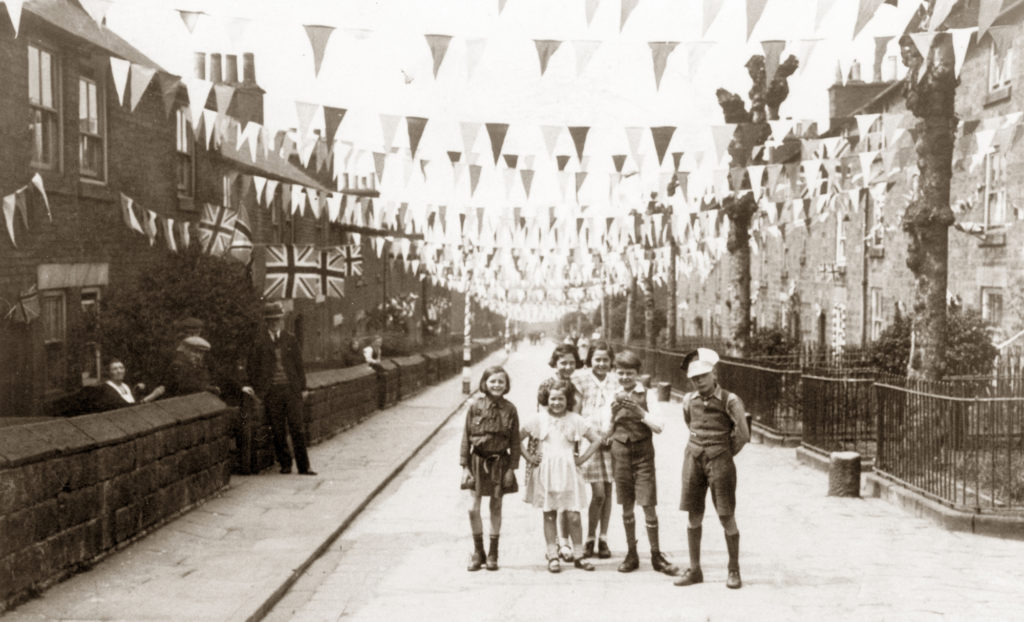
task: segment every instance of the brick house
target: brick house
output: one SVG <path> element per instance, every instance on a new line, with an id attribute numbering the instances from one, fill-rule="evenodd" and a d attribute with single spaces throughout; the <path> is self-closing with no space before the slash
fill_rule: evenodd
<path id="1" fill-rule="evenodd" d="M 231 139 L 209 142 L 202 131 L 193 136 L 186 88 L 178 77 L 169 74 L 130 44 L 96 22 L 73 0 L 29 0 L 25 4 L 17 37 L 5 11 L 0 11 L 0 79 L 7 87 L 0 92 L 0 197 L 17 192 L 28 227 L 16 213 L 13 235 L 0 238 L 0 313 L 5 314 L 32 285 L 38 289 L 40 317 L 30 323 L 0 320 L 0 417 L 46 414 L 58 399 L 100 380 L 104 352 L 88 327 L 88 318 L 102 311 L 103 292 L 108 286 L 128 279 L 169 252 L 159 239 L 154 245 L 122 222 L 120 195 L 129 196 L 136 205 L 179 223 L 196 223 L 205 203 L 245 208 L 250 218 L 254 245 L 281 243 L 328 245 L 343 244 L 349 231 L 362 234 L 363 277 L 346 282 L 346 299 L 292 300 L 290 318 L 302 339 L 306 361 L 326 365 L 339 358 L 347 338 L 366 331 L 366 324 L 354 321 L 387 297 L 412 292 L 425 298 L 429 288 L 398 261 L 378 260 L 368 236 L 404 234 L 329 222 L 326 209 L 315 219 L 309 208 L 293 215 L 282 198 L 288 185 L 299 185 L 314 193 L 340 192 L 351 209 L 372 209 L 373 188 L 334 190 L 328 167 L 298 165 L 296 157 L 282 158 L 275 149 L 288 137 L 279 131 L 274 149 L 251 151 Z M 197 55 L 196 73 L 233 89 L 227 114 L 214 117 L 229 128 L 263 120 L 263 91 L 256 82 L 254 56 L 245 53 L 240 77 L 237 55 Z M 157 72 L 133 109 L 119 101 L 110 67 L 112 56 Z M 278 191 L 258 201 L 253 178 L 272 180 Z M 263 254 L 255 252 L 253 271 L 256 288 L 263 287 Z M 42 196 L 29 182 L 37 172 L 42 178 L 53 222 L 48 217 Z M 204 107 L 215 111 L 219 102 L 212 91 Z"/>
<path id="2" fill-rule="evenodd" d="M 872 342 L 891 321 L 898 308 L 908 311 L 913 304 L 915 281 L 906 263 L 908 240 L 899 223 L 910 195 L 916 161 L 912 137 L 913 117 L 893 124 L 906 110 L 899 80 L 880 80 L 896 76 L 896 56 L 884 57 L 888 72 L 877 66 L 870 82 L 852 81 L 830 87 L 832 127 L 821 139 L 839 136 L 850 140 L 845 152 L 826 155 L 840 164 L 831 176 L 832 192 L 849 189 L 850 172 L 859 170 L 858 153 L 877 150 L 868 187 L 856 193 L 857 209 L 829 209 L 797 226 L 788 225 L 782 236 L 761 236 L 762 243 L 752 259 L 752 312 L 757 327 L 781 327 L 803 342 L 823 347 L 856 346 Z M 1024 181 L 1008 173 L 1024 159 L 1024 149 L 1014 139 L 1018 127 L 1013 115 L 1024 110 L 1024 97 L 1014 89 L 1014 82 L 1024 80 L 1024 38 L 1020 37 L 1024 3 L 1016 2 L 1003 11 L 995 24 L 1005 45 L 996 45 L 997 37 L 988 35 L 971 46 L 965 58 L 956 95 L 956 110 L 960 118 L 950 196 L 959 222 L 972 233 L 950 228 L 949 291 L 966 307 L 976 309 L 992 324 L 995 342 L 1012 336 L 1019 328 L 1008 306 L 1013 293 L 1021 290 L 1024 265 L 1019 258 L 1024 232 L 1014 211 L 1024 208 Z M 679 325 L 681 332 L 728 338 L 729 255 L 725 254 L 704 283 L 680 282 L 679 300 L 684 302 Z M 856 115 L 882 114 L 860 137 Z M 993 138 L 988 153 L 977 153 L 975 134 L 980 131 Z M 820 154 L 821 141 L 804 141 L 803 161 Z M 955 13 L 951 18 L 969 21 L 971 16 Z M 845 326 L 841 336 L 836 333 L 839 321 Z"/>

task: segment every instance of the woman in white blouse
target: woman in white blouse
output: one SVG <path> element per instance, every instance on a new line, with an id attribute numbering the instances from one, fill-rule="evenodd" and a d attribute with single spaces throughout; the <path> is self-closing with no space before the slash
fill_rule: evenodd
<path id="1" fill-rule="evenodd" d="M 164 392 L 164 386 L 157 387 L 154 391 L 139 398 L 136 394 L 145 391 L 145 385 L 140 383 L 132 387 L 125 382 L 126 368 L 122 361 L 115 358 L 108 363 L 108 379 L 100 386 L 101 390 L 97 398 L 96 411 L 109 410 L 126 407 L 134 404 L 151 402 L 161 396 Z"/>

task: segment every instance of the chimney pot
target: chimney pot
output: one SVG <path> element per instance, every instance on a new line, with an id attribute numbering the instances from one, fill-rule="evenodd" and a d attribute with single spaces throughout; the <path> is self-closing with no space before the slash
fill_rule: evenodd
<path id="1" fill-rule="evenodd" d="M 229 54 L 224 56 L 224 81 L 227 83 L 234 84 L 238 83 L 238 70 L 237 55 Z"/>
<path id="2" fill-rule="evenodd" d="M 254 53 L 248 52 L 243 54 L 243 83 L 250 85 L 256 85 Z"/>
<path id="3" fill-rule="evenodd" d="M 212 53 L 210 56 L 210 72 L 209 79 L 214 83 L 220 83 L 223 81 L 222 76 L 222 55 L 218 53 Z"/>
<path id="4" fill-rule="evenodd" d="M 194 55 L 194 77 L 200 79 L 206 79 L 206 54 L 203 52 L 196 52 Z"/>

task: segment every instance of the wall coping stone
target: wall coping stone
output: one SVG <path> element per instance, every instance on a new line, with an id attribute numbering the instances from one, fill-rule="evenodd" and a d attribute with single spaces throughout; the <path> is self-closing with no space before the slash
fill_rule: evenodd
<path id="1" fill-rule="evenodd" d="M 350 367 L 324 370 L 308 373 L 306 377 L 307 389 L 309 390 L 327 387 L 335 384 L 353 381 L 364 378 L 375 378 L 376 372 L 367 365 L 358 365 Z"/>
<path id="2" fill-rule="evenodd" d="M 381 359 L 381 367 L 387 372 L 398 370 L 399 366 L 390 359 Z"/>
<path id="3" fill-rule="evenodd" d="M 424 364 L 426 360 L 423 355 L 416 354 L 414 355 L 399 357 L 393 357 L 391 360 L 400 367 L 411 367 Z"/>
<path id="4" fill-rule="evenodd" d="M 6 427 L 0 437 L 0 468 L 7 468 L 46 460 L 58 455 L 68 455 L 127 441 L 185 421 L 209 419 L 229 408 L 220 399 L 210 393 L 199 393 L 135 406 L 77 417 L 54 419 L 42 422 Z"/>

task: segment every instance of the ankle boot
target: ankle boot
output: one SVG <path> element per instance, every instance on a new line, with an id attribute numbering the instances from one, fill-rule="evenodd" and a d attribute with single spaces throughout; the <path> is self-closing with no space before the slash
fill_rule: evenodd
<path id="1" fill-rule="evenodd" d="M 598 540 L 598 550 L 597 554 L 598 558 L 602 559 L 606 559 L 611 557 L 611 552 L 606 541 L 603 537 Z"/>
<path id="2" fill-rule="evenodd" d="M 498 570 L 498 551 L 499 535 L 490 535 L 490 544 L 486 559 L 486 569 L 490 571 Z"/>
<path id="3" fill-rule="evenodd" d="M 678 572 L 678 567 L 670 563 L 660 550 L 659 528 L 657 523 L 646 525 L 647 533 L 651 549 L 651 556 L 652 566 L 655 571 L 662 572 L 670 576 L 675 576 Z"/>
<path id="4" fill-rule="evenodd" d="M 485 562 L 485 554 L 483 544 L 483 538 L 482 534 L 473 534 L 474 546 L 474 551 L 470 559 L 467 569 L 469 571 L 479 571 Z"/>
<path id="5" fill-rule="evenodd" d="M 739 545 L 739 533 L 731 535 L 727 534 L 725 536 L 729 558 L 728 567 L 728 575 L 726 587 L 732 589 L 739 589 L 742 585 L 739 569 L 738 561 Z"/>
<path id="6" fill-rule="evenodd" d="M 594 556 L 595 543 L 594 539 L 587 539 L 584 545 L 584 549 L 583 556 L 584 559 L 590 558 Z"/>
<path id="7" fill-rule="evenodd" d="M 700 552 L 702 531 L 701 527 L 687 529 L 687 535 L 690 563 L 689 567 L 678 580 L 673 583 L 677 586 L 689 586 L 703 581 L 702 571 L 700 565 Z"/>
<path id="8" fill-rule="evenodd" d="M 619 572 L 627 573 L 636 570 L 639 566 L 639 560 L 637 552 L 637 543 L 635 535 L 635 518 L 631 517 L 627 518 L 623 517 L 623 523 L 628 549 L 627 555 L 622 563 L 617 567 Z"/>

